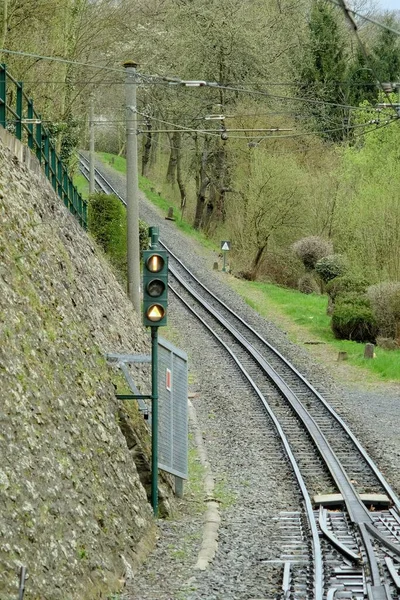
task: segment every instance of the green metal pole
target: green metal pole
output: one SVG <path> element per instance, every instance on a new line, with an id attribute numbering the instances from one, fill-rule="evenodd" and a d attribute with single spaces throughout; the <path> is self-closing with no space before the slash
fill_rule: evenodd
<path id="1" fill-rule="evenodd" d="M 23 83 L 19 81 L 17 85 L 16 106 L 17 119 L 16 124 L 16 136 L 21 142 L 22 138 L 22 128 L 23 106 Z"/>
<path id="2" fill-rule="evenodd" d="M 158 327 L 151 327 L 152 351 L 152 465 L 151 488 L 151 496 L 153 511 L 155 516 L 158 517 Z"/>
<path id="3" fill-rule="evenodd" d="M 42 126 L 41 122 L 36 124 L 36 156 L 40 163 L 42 162 Z M 41 119 L 41 117 L 39 114 L 39 119 Z"/>
<path id="4" fill-rule="evenodd" d="M 6 65 L 1 63 L 0 68 L 0 125 L 4 128 L 6 128 L 6 98 L 7 78 Z"/>
<path id="5" fill-rule="evenodd" d="M 42 136 L 44 140 L 44 156 L 45 170 L 45 174 L 48 179 L 50 179 L 50 148 L 49 144 L 50 144 L 47 130 L 43 131 L 42 129 Z"/>
<path id="6" fill-rule="evenodd" d="M 33 123 L 28 123 L 28 147 L 32 150 L 34 147 L 33 126 Z M 34 116 L 33 100 L 29 98 L 28 102 L 27 111 L 27 117 L 29 120 L 33 120 Z"/>

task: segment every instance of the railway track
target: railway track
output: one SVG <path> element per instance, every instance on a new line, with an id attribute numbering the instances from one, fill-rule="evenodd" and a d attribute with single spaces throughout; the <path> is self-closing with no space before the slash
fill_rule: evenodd
<path id="1" fill-rule="evenodd" d="M 302 504 L 300 513 L 283 513 L 279 518 L 282 534 L 282 551 L 280 558 L 282 565 L 282 600 L 333 600 L 338 598 L 377 600 L 393 600 L 400 597 L 400 579 L 398 573 L 400 562 L 400 502 L 390 486 L 351 431 L 316 389 L 273 347 L 273 343 L 263 338 L 238 315 L 232 311 L 198 280 L 166 246 L 170 259 L 170 287 L 173 294 L 202 323 L 224 348 L 230 361 L 234 361 L 258 402 L 258 417 L 253 420 L 261 436 L 267 420 L 274 426 L 301 492 Z M 97 171 L 96 182 L 104 191 L 116 193 Z"/>

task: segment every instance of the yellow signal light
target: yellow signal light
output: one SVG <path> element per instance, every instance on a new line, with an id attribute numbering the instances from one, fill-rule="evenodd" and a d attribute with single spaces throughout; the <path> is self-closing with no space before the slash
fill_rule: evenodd
<path id="1" fill-rule="evenodd" d="M 164 265 L 164 261 L 163 257 L 158 254 L 153 254 L 147 259 L 146 266 L 147 264 L 147 269 L 152 273 L 157 273 L 161 271 L 163 269 Z"/>
<path id="2" fill-rule="evenodd" d="M 147 319 L 153 322 L 157 322 L 161 320 L 165 315 L 165 308 L 158 304 L 155 304 L 150 306 L 149 307 L 146 312 L 146 315 Z"/>

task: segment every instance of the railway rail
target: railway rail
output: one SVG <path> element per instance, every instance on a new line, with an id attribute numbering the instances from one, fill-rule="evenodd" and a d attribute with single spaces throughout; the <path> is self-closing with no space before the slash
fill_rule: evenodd
<path id="1" fill-rule="evenodd" d="M 400 502 L 390 485 L 345 423 L 318 391 L 274 347 L 272 343 L 261 336 L 239 315 L 234 312 L 195 277 L 172 251 L 164 246 L 170 257 L 170 289 L 179 301 L 200 321 L 225 349 L 230 361 L 234 361 L 259 401 L 259 409 L 275 428 L 302 495 L 302 514 L 286 514 L 281 516 L 282 537 L 292 536 L 293 524 L 300 519 L 303 531 L 303 538 L 296 547 L 302 551 L 282 554 L 281 559 L 283 565 L 281 598 L 287 600 L 332 600 L 342 598 L 376 600 L 394 600 L 400 597 Z M 115 193 L 102 175 L 96 171 L 96 181 L 103 191 Z M 263 420 L 257 419 L 257 426 L 262 430 Z"/>

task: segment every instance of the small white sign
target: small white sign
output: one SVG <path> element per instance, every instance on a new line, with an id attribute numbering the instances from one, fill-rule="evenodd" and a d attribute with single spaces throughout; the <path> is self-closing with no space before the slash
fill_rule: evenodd
<path id="1" fill-rule="evenodd" d="M 221 244 L 221 250 L 224 251 L 229 251 L 230 249 L 230 241 L 222 241 Z"/>
<path id="2" fill-rule="evenodd" d="M 166 389 L 169 391 L 171 391 L 172 383 L 171 384 L 172 380 L 171 375 L 171 370 L 167 368 L 166 371 Z"/>

